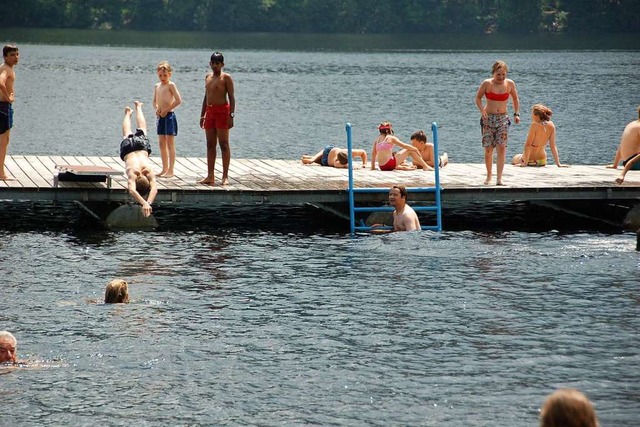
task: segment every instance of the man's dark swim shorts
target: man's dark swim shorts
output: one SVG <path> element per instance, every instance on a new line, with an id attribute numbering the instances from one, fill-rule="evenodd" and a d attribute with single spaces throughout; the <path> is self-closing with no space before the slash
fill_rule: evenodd
<path id="1" fill-rule="evenodd" d="M 126 138 L 122 140 L 120 148 L 120 156 L 123 161 L 126 156 L 132 152 L 142 150 L 146 150 L 148 154 L 151 154 L 151 149 L 149 141 L 147 137 L 142 129 L 137 129 L 135 134 L 130 134 Z"/>

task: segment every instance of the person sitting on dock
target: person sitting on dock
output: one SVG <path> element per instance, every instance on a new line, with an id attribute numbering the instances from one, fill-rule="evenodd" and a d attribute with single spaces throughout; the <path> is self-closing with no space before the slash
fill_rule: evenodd
<path id="1" fill-rule="evenodd" d="M 141 206 L 144 217 L 149 217 L 152 212 L 152 204 L 157 194 L 157 184 L 154 172 L 149 157 L 151 149 L 147 135 L 147 127 L 145 118 L 142 111 L 142 103 L 138 101 L 134 101 L 136 112 L 137 128 L 135 134 L 132 133 L 131 120 L 132 110 L 129 106 L 125 107 L 124 117 L 122 125 L 123 140 L 120 145 L 120 157 L 125 163 L 128 186 L 128 190 L 130 194 Z M 146 201 L 143 195 L 148 195 Z"/>
<path id="2" fill-rule="evenodd" d="M 323 150 L 312 156 L 310 155 L 302 155 L 302 164 L 321 164 L 319 165 L 339 168 L 348 168 L 348 150 L 331 145 L 327 145 Z M 362 168 L 366 167 L 367 159 L 367 155 L 365 150 L 357 149 L 352 149 L 352 157 L 355 161 L 356 156 L 360 158 L 362 162 Z"/>
<path id="3" fill-rule="evenodd" d="M 431 167 L 435 167 L 435 162 L 434 144 L 427 142 L 427 137 L 426 133 L 422 130 L 418 130 L 411 135 L 411 143 L 413 147 L 417 148 L 419 152 L 422 159 Z M 445 151 L 441 156 L 438 157 L 439 167 L 445 167 L 448 163 L 448 155 Z M 416 167 L 421 168 L 421 165 L 417 164 Z"/>
<path id="4" fill-rule="evenodd" d="M 407 201 L 408 193 L 405 187 L 400 185 L 393 185 L 389 192 L 389 204 L 393 206 L 395 209 L 393 213 L 393 231 L 408 231 L 421 230 L 421 226 L 417 215 L 413 208 L 407 205 Z"/>
<path id="5" fill-rule="evenodd" d="M 535 104 L 532 108 L 532 112 L 531 116 L 532 120 L 524 147 L 523 153 L 515 155 L 512 160 L 512 164 L 519 167 L 528 166 L 544 166 L 548 163 L 545 148 L 548 143 L 557 167 L 570 167 L 560 162 L 558 151 L 556 144 L 556 128 L 554 124 L 551 120 L 552 110 L 544 105 L 540 104 Z"/>
<path id="6" fill-rule="evenodd" d="M 638 112 L 638 119 L 633 121 L 626 125 L 621 137 L 619 146 L 616 152 L 613 164 L 606 167 L 616 169 L 621 161 L 624 168 L 620 176 L 616 179 L 616 183 L 620 184 L 624 181 L 626 174 L 629 170 L 640 170 L 640 105 L 637 110 Z"/>
<path id="7" fill-rule="evenodd" d="M 373 144 L 371 162 L 371 170 L 375 170 L 375 165 L 377 160 L 380 170 L 384 171 L 401 170 L 414 170 L 419 165 L 425 170 L 434 170 L 422 158 L 418 149 L 401 141 L 395 136 L 390 122 L 386 121 L 380 124 L 378 128 L 380 135 L 374 140 Z M 407 157 L 411 157 L 414 165 L 407 165 L 404 162 Z M 393 146 L 401 147 L 401 151 L 393 152 Z"/>

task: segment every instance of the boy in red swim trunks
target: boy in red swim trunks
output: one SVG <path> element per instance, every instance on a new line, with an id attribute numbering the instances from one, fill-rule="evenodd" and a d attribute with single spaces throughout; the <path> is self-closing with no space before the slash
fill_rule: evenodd
<path id="1" fill-rule="evenodd" d="M 231 155 L 229 143 L 229 131 L 234 125 L 235 106 L 234 85 L 232 78 L 229 74 L 222 72 L 224 65 L 224 56 L 219 52 L 215 52 L 211 55 L 210 62 L 212 72 L 205 77 L 205 94 L 202 106 L 200 122 L 200 127 L 205 129 L 207 144 L 207 176 L 198 183 L 206 185 L 215 185 L 214 173 L 217 150 L 217 143 L 219 142 L 222 156 L 223 170 L 222 185 L 228 185 L 228 172 Z"/>

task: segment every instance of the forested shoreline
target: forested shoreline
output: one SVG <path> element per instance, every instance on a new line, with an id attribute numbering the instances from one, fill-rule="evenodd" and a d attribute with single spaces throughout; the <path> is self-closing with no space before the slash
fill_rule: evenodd
<path id="1" fill-rule="evenodd" d="M 336 33 L 371 34 L 432 33 L 516 33 L 525 34 L 551 32 L 586 33 L 640 32 L 640 1 L 636 0 L 4 0 L 5 7 L 0 15 L 0 25 L 6 27 L 151 30 L 237 32 Z"/>

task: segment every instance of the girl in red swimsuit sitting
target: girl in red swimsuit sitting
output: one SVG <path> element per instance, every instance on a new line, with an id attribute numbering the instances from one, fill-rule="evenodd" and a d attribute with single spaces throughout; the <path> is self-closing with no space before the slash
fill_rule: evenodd
<path id="1" fill-rule="evenodd" d="M 401 170 L 411 170 L 416 169 L 416 165 L 420 165 L 425 170 L 433 170 L 422 158 L 418 149 L 408 144 L 404 143 L 394 136 L 392 126 L 390 122 L 386 121 L 380 124 L 378 128 L 380 135 L 374 140 L 373 144 L 371 162 L 371 170 L 375 170 L 376 160 L 380 169 L 384 171 Z M 414 164 L 412 165 L 403 164 L 407 157 L 411 157 Z M 394 145 L 400 147 L 400 151 L 393 152 Z"/>

